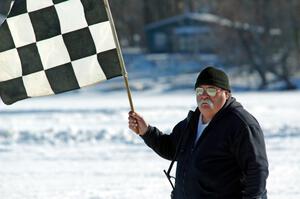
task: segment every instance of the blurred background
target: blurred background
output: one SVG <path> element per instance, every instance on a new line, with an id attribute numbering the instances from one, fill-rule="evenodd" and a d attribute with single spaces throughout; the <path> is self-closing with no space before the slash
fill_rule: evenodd
<path id="1" fill-rule="evenodd" d="M 259 120 L 264 133 L 269 163 L 270 174 L 267 184 L 269 197 L 273 199 L 300 199 L 300 166 L 300 125 L 299 121 L 300 97 L 300 11 L 300 0 L 137 0 L 110 0 L 110 4 L 127 68 L 135 108 L 151 125 L 156 126 L 165 133 L 170 133 L 173 127 L 187 115 L 188 111 L 196 108 L 195 94 L 193 90 L 196 77 L 202 68 L 208 65 L 214 65 L 226 71 L 229 75 L 233 90 L 233 95 L 251 113 Z M 159 157 L 143 143 L 141 139 L 128 129 L 127 124 L 129 105 L 122 76 L 90 87 L 54 96 L 26 99 L 9 106 L 0 103 L 0 197 L 7 199 L 148 199 L 162 199 L 169 198 L 171 187 L 161 170 L 168 168 L 170 162 Z"/>
<path id="2" fill-rule="evenodd" d="M 189 74 L 197 72 L 205 65 L 214 65 L 222 67 L 230 73 L 235 90 L 289 90 L 298 88 L 299 81 L 300 59 L 300 0 L 294 0 L 283 1 L 279 0 L 191 0 L 110 0 L 111 7 L 127 67 L 130 77 L 135 78 L 137 73 L 139 77 L 149 71 L 156 79 L 163 75 L 167 78 L 166 74 Z M 133 84 L 133 89 L 145 90 L 150 87 L 146 83 Z M 182 82 L 177 81 L 183 89 L 186 83 L 184 77 Z M 142 68 L 144 72 L 140 73 Z"/>

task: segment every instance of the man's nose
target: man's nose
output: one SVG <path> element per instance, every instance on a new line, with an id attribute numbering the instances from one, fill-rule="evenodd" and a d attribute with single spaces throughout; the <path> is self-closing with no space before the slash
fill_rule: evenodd
<path id="1" fill-rule="evenodd" d="M 200 99 L 208 99 L 209 97 L 209 96 L 205 91 L 203 94 L 198 96 Z"/>

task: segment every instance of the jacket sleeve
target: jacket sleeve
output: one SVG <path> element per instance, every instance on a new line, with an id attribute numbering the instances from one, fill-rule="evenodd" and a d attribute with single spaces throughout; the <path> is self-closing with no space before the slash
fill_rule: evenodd
<path id="1" fill-rule="evenodd" d="M 234 144 L 234 149 L 236 158 L 239 165 L 243 173 L 243 177 L 242 181 L 244 185 L 243 194 L 243 199 L 266 199 L 266 180 L 268 176 L 268 163 L 264 139 L 262 131 L 259 125 L 252 125 L 243 127 L 241 131 L 236 136 Z"/>
<path id="2" fill-rule="evenodd" d="M 145 135 L 141 136 L 145 143 L 151 148 L 159 155 L 164 158 L 170 160 L 172 160 L 175 154 L 177 145 L 179 141 L 182 131 L 183 126 L 185 126 L 186 120 L 186 119 L 177 124 L 173 129 L 171 134 L 170 135 L 166 134 L 163 134 L 160 130 L 155 127 L 149 126 L 147 131 Z"/>

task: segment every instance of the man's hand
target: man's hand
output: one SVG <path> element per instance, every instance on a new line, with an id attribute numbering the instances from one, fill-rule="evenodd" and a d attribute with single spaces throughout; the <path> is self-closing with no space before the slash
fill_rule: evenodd
<path id="1" fill-rule="evenodd" d="M 135 112 L 130 111 L 129 114 L 128 120 L 129 128 L 135 132 L 136 134 L 140 135 L 144 135 L 146 132 L 148 128 L 148 124 L 145 121 L 140 115 Z"/>

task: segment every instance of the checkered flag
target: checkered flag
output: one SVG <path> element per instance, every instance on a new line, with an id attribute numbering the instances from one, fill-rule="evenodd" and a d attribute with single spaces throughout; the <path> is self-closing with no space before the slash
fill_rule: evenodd
<path id="1" fill-rule="evenodd" d="M 0 25 L 4 22 L 7 17 L 7 16 L 10 11 L 12 4 L 13 6 L 14 0 L 1 0 L 0 7 Z"/>
<path id="2" fill-rule="evenodd" d="M 118 76 L 122 76 L 122 73 L 114 39 L 112 28 L 110 24 L 103 0 L 16 0 L 7 18 L 0 28 L 0 95 L 5 104 L 11 104 L 17 101 L 25 98 L 55 94 L 76 89 Z"/>

